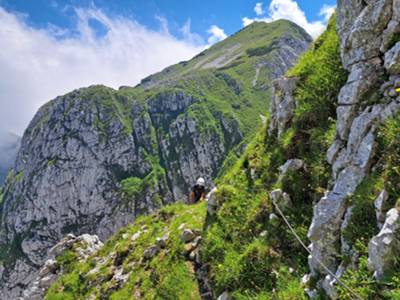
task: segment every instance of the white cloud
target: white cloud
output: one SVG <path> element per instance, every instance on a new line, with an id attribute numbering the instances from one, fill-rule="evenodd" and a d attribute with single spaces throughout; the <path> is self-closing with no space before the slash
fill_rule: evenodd
<path id="1" fill-rule="evenodd" d="M 204 48 L 204 41 L 200 40 L 198 36 L 190 32 L 190 22 L 183 31 L 186 35 L 182 41 L 169 34 L 166 20 L 160 19 L 161 28 L 159 32 L 150 30 L 134 21 L 129 19 L 119 17 L 111 18 L 96 8 L 85 9 L 76 9 L 77 22 L 75 28 L 66 31 L 49 24 L 48 29 L 36 29 L 29 26 L 24 17 L 8 12 L 0 7 L 0 102 L 1 106 L 0 115 L 0 128 L 21 133 L 39 106 L 59 95 L 63 94 L 76 88 L 93 84 L 103 84 L 116 88 L 121 85 L 135 85 L 144 77 L 174 63 L 190 58 Z M 99 37 L 89 23 L 90 19 L 101 23 L 106 30 L 105 34 Z"/>
<path id="2" fill-rule="evenodd" d="M 188 19 L 185 24 L 184 24 L 180 30 L 184 38 L 184 40 L 188 41 L 190 44 L 197 45 L 204 45 L 204 41 L 202 37 L 198 34 L 194 33 L 191 32 L 191 19 Z"/>
<path id="3" fill-rule="evenodd" d="M 256 18 L 252 19 L 247 17 L 243 17 L 245 18 L 242 18 L 242 22 L 244 27 L 245 27 L 251 24 L 256 21 L 264 21 L 268 22 L 268 20 L 266 19 L 260 19 Z"/>
<path id="4" fill-rule="evenodd" d="M 208 44 L 211 45 L 212 45 L 227 38 L 227 36 L 224 31 L 224 30 L 215 25 L 213 25 L 208 29 L 207 33 L 210 35 L 208 39 Z"/>
<path id="5" fill-rule="evenodd" d="M 170 35 L 169 28 L 168 20 L 164 17 L 156 15 L 158 16 L 154 17 L 159 21 L 160 25 L 160 32 L 165 35 L 169 36 Z"/>
<path id="6" fill-rule="evenodd" d="M 269 22 L 281 19 L 286 19 L 291 21 L 297 24 L 302 27 L 314 38 L 318 37 L 326 28 L 326 23 L 330 16 L 334 11 L 334 7 L 329 6 L 325 5 L 321 8 L 320 15 L 324 19 L 311 22 L 307 20 L 306 16 L 303 10 L 299 7 L 297 2 L 294 0 L 272 0 L 268 9 L 268 14 L 264 17 L 258 17 L 252 18 L 246 17 L 242 18 L 243 26 L 247 26 L 255 21 Z"/>
<path id="7" fill-rule="evenodd" d="M 323 17 L 326 23 L 327 22 L 328 22 L 331 16 L 334 14 L 336 7 L 335 5 L 328 5 L 324 4 L 320 10 L 319 15 Z"/>
<path id="8" fill-rule="evenodd" d="M 254 10 L 257 16 L 263 15 L 265 12 L 262 7 L 263 3 L 262 2 L 258 2 L 258 4 L 257 2 L 254 8 Z"/>

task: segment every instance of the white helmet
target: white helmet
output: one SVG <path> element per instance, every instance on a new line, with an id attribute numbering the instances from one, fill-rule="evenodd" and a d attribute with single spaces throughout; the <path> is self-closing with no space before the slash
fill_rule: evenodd
<path id="1" fill-rule="evenodd" d="M 196 184 L 196 185 L 201 186 L 205 186 L 205 182 L 204 178 L 201 177 L 197 179 Z"/>

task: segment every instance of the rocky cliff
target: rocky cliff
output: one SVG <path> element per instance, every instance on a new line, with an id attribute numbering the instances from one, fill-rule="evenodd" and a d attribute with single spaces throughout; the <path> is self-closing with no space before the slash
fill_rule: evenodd
<path id="1" fill-rule="evenodd" d="M 51 101 L 39 110 L 25 132 L 14 168 L 8 177 L 1 206 L 0 245 L 0 282 L 2 298 L 16 298 L 38 275 L 39 269 L 46 259 L 47 251 L 67 234 L 96 234 L 103 240 L 141 214 L 145 214 L 173 201 L 184 200 L 191 184 L 201 174 L 210 185 L 217 176 L 227 157 L 233 158 L 240 150 L 239 143 L 249 139 L 261 122 L 259 115 L 266 111 L 271 80 L 287 71 L 312 40 L 298 25 L 285 21 L 278 21 L 270 24 L 253 24 L 225 41 L 212 47 L 188 62 L 183 62 L 145 80 L 135 88 L 124 87 L 117 91 L 103 86 L 94 86 L 77 90 Z"/>

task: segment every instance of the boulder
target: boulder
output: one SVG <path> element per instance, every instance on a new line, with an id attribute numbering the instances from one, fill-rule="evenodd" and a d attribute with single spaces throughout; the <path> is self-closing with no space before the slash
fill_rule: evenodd
<path id="1" fill-rule="evenodd" d="M 150 260 L 152 258 L 157 255 L 160 249 L 158 246 L 154 245 L 155 246 L 151 246 L 145 250 L 143 254 L 143 258 L 146 260 Z"/>
<path id="2" fill-rule="evenodd" d="M 288 172 L 292 171 L 296 171 L 301 169 L 304 168 L 305 165 L 303 160 L 299 159 L 290 159 L 286 161 L 285 164 L 279 167 L 280 175 L 280 179 L 282 179 Z"/>
<path id="3" fill-rule="evenodd" d="M 142 231 L 138 230 L 140 231 L 138 231 L 131 236 L 131 241 L 134 242 L 141 236 Z"/>
<path id="4" fill-rule="evenodd" d="M 368 261 L 368 266 L 370 270 L 374 272 L 374 277 L 379 280 L 384 278 L 385 274 L 389 273 L 393 268 L 400 252 L 400 211 L 396 208 L 392 208 L 387 213 L 385 222 L 379 233 L 373 237 L 369 244 L 368 250 L 369 254 Z"/>
<path id="5" fill-rule="evenodd" d="M 185 243 L 191 242 L 195 239 L 196 235 L 194 234 L 192 230 L 188 229 L 184 229 L 180 237 L 181 241 Z"/>
<path id="6" fill-rule="evenodd" d="M 156 239 L 156 245 L 160 248 L 162 249 L 166 247 L 169 237 L 169 233 L 166 234 L 161 237 Z"/>
<path id="7" fill-rule="evenodd" d="M 216 198 L 216 194 L 218 190 L 215 186 L 206 196 L 207 206 L 207 210 L 208 214 L 213 215 L 215 214 L 219 207 L 219 204 Z"/>

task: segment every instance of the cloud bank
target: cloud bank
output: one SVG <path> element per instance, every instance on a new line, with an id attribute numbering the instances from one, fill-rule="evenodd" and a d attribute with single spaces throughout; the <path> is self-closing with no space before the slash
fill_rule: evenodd
<path id="1" fill-rule="evenodd" d="M 306 16 L 303 10 L 301 10 L 298 4 L 295 0 L 272 0 L 266 12 L 262 7 L 262 3 L 256 3 L 254 10 L 257 16 L 258 17 L 252 18 L 246 17 L 242 18 L 243 26 L 247 26 L 255 21 L 260 21 L 269 22 L 274 21 L 280 19 L 286 19 L 291 21 L 297 24 L 305 29 L 314 39 L 317 37 L 325 30 L 327 22 L 335 10 L 335 6 L 324 5 L 321 9 L 319 14 L 322 18 L 322 20 L 315 21 L 311 22 L 307 20 Z"/>
<path id="2" fill-rule="evenodd" d="M 143 78 L 170 65 L 190 58 L 206 47 L 226 37 L 222 29 L 215 26 L 210 27 L 208 44 L 198 35 L 190 32 L 190 21 L 182 28 L 183 38 L 179 39 L 169 33 L 167 21 L 159 16 L 160 31 L 153 31 L 130 19 L 119 17 L 110 17 L 95 7 L 87 9 L 73 9 L 76 20 L 75 28 L 63 29 L 50 24 L 46 29 L 38 29 L 28 26 L 26 17 L 9 12 L 0 7 L 0 121 L 0 131 L 11 131 L 21 134 L 39 107 L 51 99 L 77 88 L 94 84 L 102 84 L 116 88 L 122 85 L 135 85 Z M 93 20 L 103 29 L 101 35 L 93 25 Z"/>

